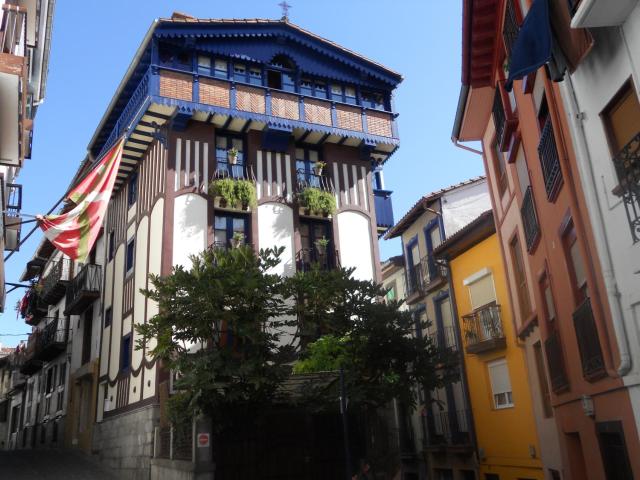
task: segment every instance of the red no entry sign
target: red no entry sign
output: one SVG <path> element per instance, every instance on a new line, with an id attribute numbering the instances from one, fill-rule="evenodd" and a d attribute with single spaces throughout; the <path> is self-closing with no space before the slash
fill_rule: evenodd
<path id="1" fill-rule="evenodd" d="M 207 433 L 199 433 L 197 436 L 197 443 L 198 447 L 209 447 L 210 443 L 210 435 Z"/>

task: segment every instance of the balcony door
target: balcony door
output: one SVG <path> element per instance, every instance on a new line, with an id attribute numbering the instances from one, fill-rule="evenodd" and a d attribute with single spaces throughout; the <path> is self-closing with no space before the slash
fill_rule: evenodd
<path id="1" fill-rule="evenodd" d="M 308 271 L 314 263 L 318 263 L 321 269 L 327 269 L 333 267 L 333 255 L 334 249 L 331 222 L 323 220 L 301 219 L 299 228 L 301 241 L 300 262 L 299 268 L 304 271 Z M 323 240 L 328 240 L 327 246 L 323 246 Z"/>
<path id="2" fill-rule="evenodd" d="M 242 138 L 228 135 L 216 135 L 216 176 L 222 177 L 245 178 L 245 166 L 244 143 Z M 231 152 L 233 148 L 237 153 L 235 160 Z"/>
<path id="3" fill-rule="evenodd" d="M 407 262 L 407 277 L 408 295 L 410 295 L 416 291 L 417 291 L 419 284 L 420 260 L 420 253 L 417 236 L 408 243 L 406 248 Z"/>
<path id="4" fill-rule="evenodd" d="M 442 237 L 439 220 L 436 218 L 429 222 L 429 223 L 425 229 L 425 240 L 427 249 L 428 261 L 428 268 L 429 278 L 432 280 L 438 276 L 437 266 L 432 255 L 433 250 L 439 246 L 442 242 Z"/>
<path id="5" fill-rule="evenodd" d="M 479 327 L 481 331 L 482 338 L 487 339 L 495 338 L 499 336 L 495 324 L 495 319 L 491 312 L 484 307 L 497 303 L 495 289 L 493 279 L 491 272 L 486 271 L 484 275 L 475 278 L 471 281 L 467 282 L 471 303 L 474 312 L 477 312 L 479 321 Z"/>

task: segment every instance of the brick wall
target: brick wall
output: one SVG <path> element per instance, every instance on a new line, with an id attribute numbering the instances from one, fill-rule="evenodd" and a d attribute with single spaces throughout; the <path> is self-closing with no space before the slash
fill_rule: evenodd
<path id="1" fill-rule="evenodd" d="M 192 76 L 170 71 L 161 71 L 160 76 L 160 95 L 165 97 L 188 101 L 192 101 Z"/>

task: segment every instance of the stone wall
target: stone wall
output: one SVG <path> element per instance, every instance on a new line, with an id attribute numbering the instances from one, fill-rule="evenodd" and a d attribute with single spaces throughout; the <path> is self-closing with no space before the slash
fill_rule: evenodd
<path id="1" fill-rule="evenodd" d="M 94 452 L 106 467 L 117 470 L 118 478 L 125 480 L 148 480 L 150 476 L 150 466 L 153 453 L 154 429 L 159 423 L 159 405 L 149 405 L 136 410 L 112 417 L 107 418 L 95 425 L 93 441 Z"/>

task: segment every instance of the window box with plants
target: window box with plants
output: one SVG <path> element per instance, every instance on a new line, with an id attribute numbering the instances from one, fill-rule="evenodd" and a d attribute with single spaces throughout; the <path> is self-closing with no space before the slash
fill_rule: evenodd
<path id="1" fill-rule="evenodd" d="M 252 182 L 248 180 L 229 178 L 220 178 L 212 181 L 209 187 L 209 193 L 214 199 L 214 207 L 227 209 L 248 211 L 257 205 L 257 199 L 255 186 Z"/>
<path id="2" fill-rule="evenodd" d="M 330 192 L 313 187 L 305 187 L 298 195 L 298 199 L 302 215 L 328 217 L 334 214 L 336 210 L 336 201 L 334 195 Z"/>

